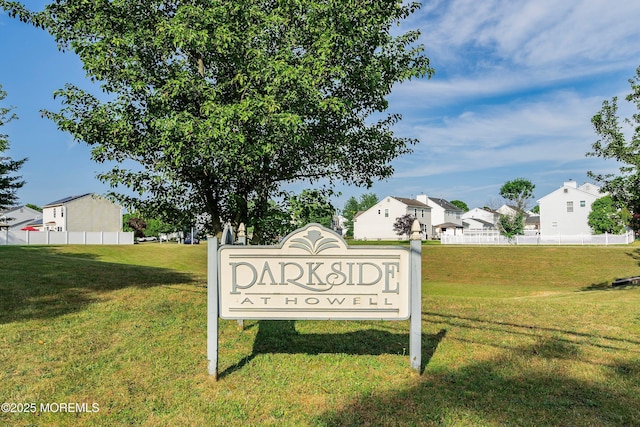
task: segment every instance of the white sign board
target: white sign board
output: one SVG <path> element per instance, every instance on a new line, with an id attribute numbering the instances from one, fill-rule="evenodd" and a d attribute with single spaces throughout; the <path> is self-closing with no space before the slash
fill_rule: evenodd
<path id="1" fill-rule="evenodd" d="M 240 246 L 224 245 L 219 250 L 219 312 L 222 319 L 340 319 L 359 320 L 368 319 L 401 320 L 410 317 L 410 288 L 409 249 L 404 247 L 348 246 L 340 236 L 329 230 L 316 224 L 311 224 L 289 235 L 277 246 Z"/>

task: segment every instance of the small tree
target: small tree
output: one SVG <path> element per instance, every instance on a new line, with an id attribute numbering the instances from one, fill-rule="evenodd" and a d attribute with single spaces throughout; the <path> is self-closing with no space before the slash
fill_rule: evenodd
<path id="1" fill-rule="evenodd" d="M 145 237 L 145 230 L 147 226 L 145 221 L 134 214 L 125 214 L 123 218 L 124 225 L 123 228 L 124 231 L 130 231 L 134 232 L 134 236 L 137 238 Z"/>
<path id="2" fill-rule="evenodd" d="M 620 234 L 624 232 L 626 227 L 629 223 L 631 216 L 627 209 L 620 209 L 616 206 L 612 197 L 608 195 L 594 201 L 591 207 L 591 211 L 588 217 L 588 224 L 592 229 L 595 234 L 611 233 L 616 234 Z"/>
<path id="3" fill-rule="evenodd" d="M 525 210 L 530 203 L 534 196 L 533 192 L 535 185 L 529 180 L 522 178 L 518 178 L 507 182 L 500 188 L 500 196 L 509 201 L 516 207 L 517 213 L 514 215 L 501 215 L 499 221 L 499 227 L 501 234 L 510 239 L 524 233 Z"/>
<path id="4" fill-rule="evenodd" d="M 1 212 L 15 205 L 18 199 L 16 192 L 26 183 L 21 180 L 21 176 L 13 175 L 20 169 L 27 159 L 17 160 L 13 160 L 9 157 L 1 155 L 1 154 L 9 149 L 9 140 L 7 135 L 0 133 L 0 210 Z M 18 117 L 11 113 L 12 107 L 0 107 L 0 128 L 12 120 Z M 4 100 L 6 96 L 6 92 L 2 90 L 2 86 L 0 84 L 0 101 Z"/>
<path id="5" fill-rule="evenodd" d="M 498 226 L 501 234 L 506 237 L 510 240 L 518 235 L 522 235 L 524 231 L 524 215 L 521 213 L 514 215 L 501 215 L 499 219 Z"/>
<path id="6" fill-rule="evenodd" d="M 529 180 L 522 178 L 518 178 L 511 181 L 507 181 L 500 189 L 499 194 L 505 199 L 513 203 L 517 207 L 519 211 L 524 212 L 534 196 L 535 185 Z"/>
<path id="7" fill-rule="evenodd" d="M 358 212 L 367 210 L 379 202 L 376 194 L 372 193 L 366 193 L 361 195 L 359 200 L 352 196 L 346 201 L 342 214 L 346 218 L 347 236 L 349 237 L 353 237 L 353 219 Z"/>
<path id="8" fill-rule="evenodd" d="M 412 225 L 415 219 L 414 215 L 406 214 L 397 218 L 393 226 L 393 230 L 395 231 L 397 235 L 402 236 L 404 235 L 409 236 L 411 232 Z"/>

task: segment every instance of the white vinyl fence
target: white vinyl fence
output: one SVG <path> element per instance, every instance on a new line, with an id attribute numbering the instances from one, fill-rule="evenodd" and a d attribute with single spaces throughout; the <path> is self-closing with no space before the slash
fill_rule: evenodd
<path id="1" fill-rule="evenodd" d="M 134 232 L 65 232 L 43 231 L 16 231 L 0 230 L 0 245 L 56 245 L 75 244 L 98 245 L 122 245 L 134 243 Z"/>
<path id="2" fill-rule="evenodd" d="M 634 234 L 632 230 L 627 233 L 620 235 L 607 234 L 593 235 L 586 234 L 574 235 L 536 235 L 516 236 L 510 240 L 496 232 L 483 232 L 458 235 L 443 235 L 441 239 L 441 244 L 468 244 L 491 245 L 505 245 L 509 244 L 526 245 L 615 245 L 628 244 L 634 242 Z"/>

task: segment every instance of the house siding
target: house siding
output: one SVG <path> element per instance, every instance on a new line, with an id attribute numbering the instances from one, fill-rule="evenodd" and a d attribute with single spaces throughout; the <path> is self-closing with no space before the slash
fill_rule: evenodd
<path id="1" fill-rule="evenodd" d="M 390 196 L 383 199 L 371 208 L 354 218 L 354 239 L 359 240 L 395 240 L 407 238 L 404 236 L 398 236 L 393 229 L 393 225 L 397 218 L 407 214 L 413 215 L 421 223 L 422 229 L 426 232 L 431 229 L 431 209 L 427 206 L 419 202 L 406 199 L 399 200 Z"/>
<path id="2" fill-rule="evenodd" d="M 67 231 L 100 231 L 109 232 L 122 231 L 122 212 L 121 208 L 108 200 L 101 197 L 91 195 L 86 197 L 70 201 L 66 206 L 66 213 Z"/>
<path id="3" fill-rule="evenodd" d="M 463 223 L 462 218 L 463 210 L 458 208 L 447 201 L 443 199 L 433 198 L 428 197 L 423 194 L 417 197 L 417 200 L 431 207 L 431 222 L 432 226 L 430 231 L 430 235 L 436 235 L 441 233 L 439 229 L 436 229 L 436 226 L 447 223 L 456 225 L 461 229 L 457 232 L 462 232 Z M 446 232 L 448 234 L 456 234 L 456 228 L 448 228 Z"/>
<path id="4" fill-rule="evenodd" d="M 592 203 L 599 198 L 606 194 L 599 192 L 599 188 L 591 184 L 586 184 L 580 187 L 574 182 L 567 182 L 560 188 L 542 198 L 538 201 L 540 208 L 540 233 L 543 235 L 565 235 L 592 234 L 592 230 L 588 224 L 588 217 L 591 210 Z"/>
<path id="5" fill-rule="evenodd" d="M 91 232 L 95 231 L 108 232 L 117 232 L 122 231 L 122 211 L 121 207 L 102 197 L 92 194 L 88 194 L 60 203 L 55 203 L 48 205 L 43 208 L 43 221 L 45 228 L 54 231 L 74 231 Z"/>

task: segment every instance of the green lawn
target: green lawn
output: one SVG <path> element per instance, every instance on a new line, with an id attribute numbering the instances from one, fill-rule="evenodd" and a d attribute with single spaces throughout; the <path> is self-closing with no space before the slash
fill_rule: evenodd
<path id="1" fill-rule="evenodd" d="M 235 321 L 220 321 L 219 381 L 213 381 L 206 371 L 206 246 L 148 244 L 127 246 L 0 247 L 0 402 L 16 403 L 12 409 L 38 409 L 33 413 L 0 413 L 0 425 L 34 426 L 87 425 L 206 426 L 286 425 L 319 426 L 494 425 L 567 426 L 640 425 L 640 285 L 611 289 L 610 282 L 619 276 L 640 275 L 640 245 L 624 247 L 457 247 L 430 245 L 423 246 L 423 376 L 409 370 L 409 322 L 303 321 L 247 321 L 242 332 Z M 86 404 L 93 412 L 71 412 L 60 409 L 66 403 Z"/>

